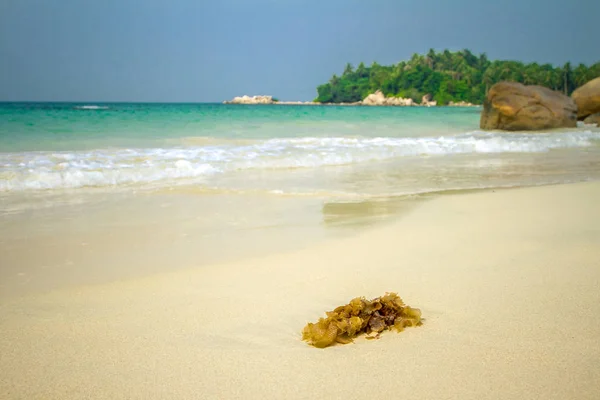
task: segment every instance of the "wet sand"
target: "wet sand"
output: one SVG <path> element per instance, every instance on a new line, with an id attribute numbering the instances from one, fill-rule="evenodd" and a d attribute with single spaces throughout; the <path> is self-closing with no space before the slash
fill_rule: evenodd
<path id="1" fill-rule="evenodd" d="M 600 395 L 600 188 L 599 182 L 444 196 L 420 204 L 397 221 L 349 237 L 327 240 L 293 252 L 279 252 L 275 245 L 271 255 L 248 258 L 231 263 L 178 270 L 103 284 L 85 285 L 7 299 L 0 303 L 0 399 L 50 399 L 275 398 L 357 398 L 412 397 L 422 399 L 597 399 Z M 408 304 L 422 309 L 426 324 L 399 334 L 390 332 L 371 342 L 360 338 L 353 344 L 323 349 L 311 348 L 299 339 L 302 326 L 356 296 L 374 297 L 395 290 Z"/>

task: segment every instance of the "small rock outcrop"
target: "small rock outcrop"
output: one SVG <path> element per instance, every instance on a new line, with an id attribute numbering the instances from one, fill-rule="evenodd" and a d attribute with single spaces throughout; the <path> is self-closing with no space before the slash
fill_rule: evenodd
<path id="1" fill-rule="evenodd" d="M 600 126 L 600 113 L 595 113 L 597 114 L 593 114 L 586 117 L 583 122 L 586 124 L 596 124 L 599 128 Z"/>
<path id="2" fill-rule="evenodd" d="M 362 101 L 362 105 L 375 106 L 411 106 L 415 104 L 411 98 L 393 97 L 387 97 L 379 90 L 374 93 L 369 95 Z"/>
<path id="3" fill-rule="evenodd" d="M 392 97 L 390 97 L 386 99 L 386 105 L 403 106 L 411 106 L 415 105 L 413 100 L 410 98 Z"/>
<path id="4" fill-rule="evenodd" d="M 274 104 L 273 96 L 254 96 L 250 97 L 250 96 L 245 95 L 240 97 L 234 97 L 234 99 L 230 101 L 225 101 L 224 104 Z"/>
<path id="5" fill-rule="evenodd" d="M 469 102 L 462 101 L 456 102 L 450 101 L 448 104 L 449 107 L 475 107 L 476 105 Z"/>
<path id="6" fill-rule="evenodd" d="M 600 76 L 588 82 L 574 91 L 571 96 L 578 108 L 577 119 L 582 120 L 593 114 L 600 113 Z"/>
<path id="7" fill-rule="evenodd" d="M 384 94 L 380 91 L 379 90 L 374 93 L 369 95 L 363 100 L 362 104 L 375 106 L 376 105 L 383 105 L 386 99 Z"/>
<path id="8" fill-rule="evenodd" d="M 427 94 L 422 97 L 421 106 L 432 107 L 430 106 L 435 106 L 437 105 L 437 101 L 431 101 L 431 95 L 429 94 Z"/>
<path id="9" fill-rule="evenodd" d="M 576 115 L 577 107 L 572 99 L 560 93 L 541 86 L 527 86 L 514 82 L 501 82 L 494 85 L 489 91 L 484 103 L 480 121 L 481 129 L 489 130 L 496 129 L 512 131 L 526 130 L 538 130 L 567 127 L 575 127 L 577 123 Z"/>

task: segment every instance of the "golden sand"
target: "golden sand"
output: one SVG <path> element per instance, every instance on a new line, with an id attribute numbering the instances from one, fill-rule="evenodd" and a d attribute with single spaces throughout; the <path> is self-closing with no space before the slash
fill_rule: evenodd
<path id="1" fill-rule="evenodd" d="M 68 289 L 6 301 L 0 305 L 0 399 L 310 399 L 314 398 L 517 399 L 600 399 L 600 183 L 587 183 L 441 197 L 421 205 L 397 222 L 364 233 L 290 253 L 259 257 L 229 264 L 189 269 L 107 284 Z M 368 341 L 361 337 L 348 345 L 317 349 L 301 341 L 302 327 L 326 311 L 357 296 L 374 297 L 388 291 L 398 292 L 407 303 L 418 305 L 426 321 L 422 327 Z"/>

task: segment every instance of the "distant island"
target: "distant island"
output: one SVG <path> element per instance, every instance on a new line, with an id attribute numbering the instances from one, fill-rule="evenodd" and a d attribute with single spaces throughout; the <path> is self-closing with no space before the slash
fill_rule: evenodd
<path id="1" fill-rule="evenodd" d="M 550 64 L 526 63 L 515 61 L 489 61 L 485 53 L 476 55 L 467 49 L 455 52 L 447 50 L 436 52 L 432 48 L 426 55 L 414 54 L 409 61 L 402 61 L 394 65 L 382 66 L 375 62 L 369 68 L 361 62 L 356 69 L 348 62 L 341 76 L 334 75 L 328 82 L 317 87 L 318 96 L 311 102 L 290 101 L 284 102 L 270 96 L 242 96 L 223 103 L 228 104 L 337 105 L 394 106 L 470 106 L 483 104 L 486 94 L 494 84 L 504 81 L 518 82 L 527 85 L 539 85 L 569 95 L 577 88 L 600 75 L 600 61 L 588 67 L 582 63 L 573 68 L 569 62 L 560 67 L 555 67 Z"/>
<path id="2" fill-rule="evenodd" d="M 432 48 L 426 55 L 414 54 L 409 61 L 402 61 L 392 66 L 384 66 L 374 63 L 368 68 L 362 62 L 355 68 L 348 62 L 341 76 L 333 75 L 329 82 L 317 87 L 318 96 L 313 100 L 318 103 L 360 103 L 371 94 L 381 91 L 385 98 L 411 99 L 415 104 L 423 104 L 425 95 L 438 105 L 461 104 L 482 104 L 489 87 L 501 81 L 512 81 L 530 85 L 540 85 L 570 95 L 576 88 L 593 79 L 600 76 L 600 62 L 587 66 L 580 64 L 574 68 L 568 63 L 561 67 L 555 67 L 550 64 L 524 63 L 516 61 L 489 61 L 485 53 L 477 55 L 468 50 L 435 52 Z"/>
<path id="3" fill-rule="evenodd" d="M 319 103 L 312 102 L 290 101 L 280 101 L 272 96 L 268 95 L 259 95 L 251 96 L 245 95 L 243 96 L 234 97 L 232 100 L 222 102 L 225 104 L 244 104 L 248 105 L 261 104 L 300 105 L 314 105 Z"/>

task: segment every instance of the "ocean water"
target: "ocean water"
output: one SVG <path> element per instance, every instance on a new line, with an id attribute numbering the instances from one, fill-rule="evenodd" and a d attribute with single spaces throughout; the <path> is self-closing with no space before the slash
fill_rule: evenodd
<path id="1" fill-rule="evenodd" d="M 0 103 L 0 248 L 3 264 L 15 266 L 0 271 L 0 278 L 11 285 L 27 285 L 35 271 L 51 276 L 75 276 L 96 260 L 121 272 L 139 265 L 188 264 L 217 261 L 258 251 L 269 252 L 268 242 L 278 242 L 281 249 L 291 243 L 298 246 L 326 238 L 336 227 L 351 226 L 357 221 L 376 221 L 398 213 L 412 200 L 448 191 L 540 185 L 600 179 L 600 128 L 589 126 L 549 132 L 523 133 L 482 132 L 478 129 L 480 108 L 422 108 L 266 105 L 176 104 L 18 103 Z M 27 253 L 33 245 L 45 250 Z M 184 255 L 177 262 L 175 253 Z"/>
<path id="2" fill-rule="evenodd" d="M 47 193 L 88 188 L 111 190 L 154 190 L 186 187 L 201 191 L 264 191 L 271 194 L 306 195 L 359 198 L 455 189 L 540 184 L 597 178 L 600 132 L 597 128 L 585 127 L 559 132 L 537 133 L 486 133 L 478 130 L 479 108 L 368 108 L 324 106 L 250 106 L 207 104 L 0 104 L 0 190 L 2 194 L 34 191 Z"/>

